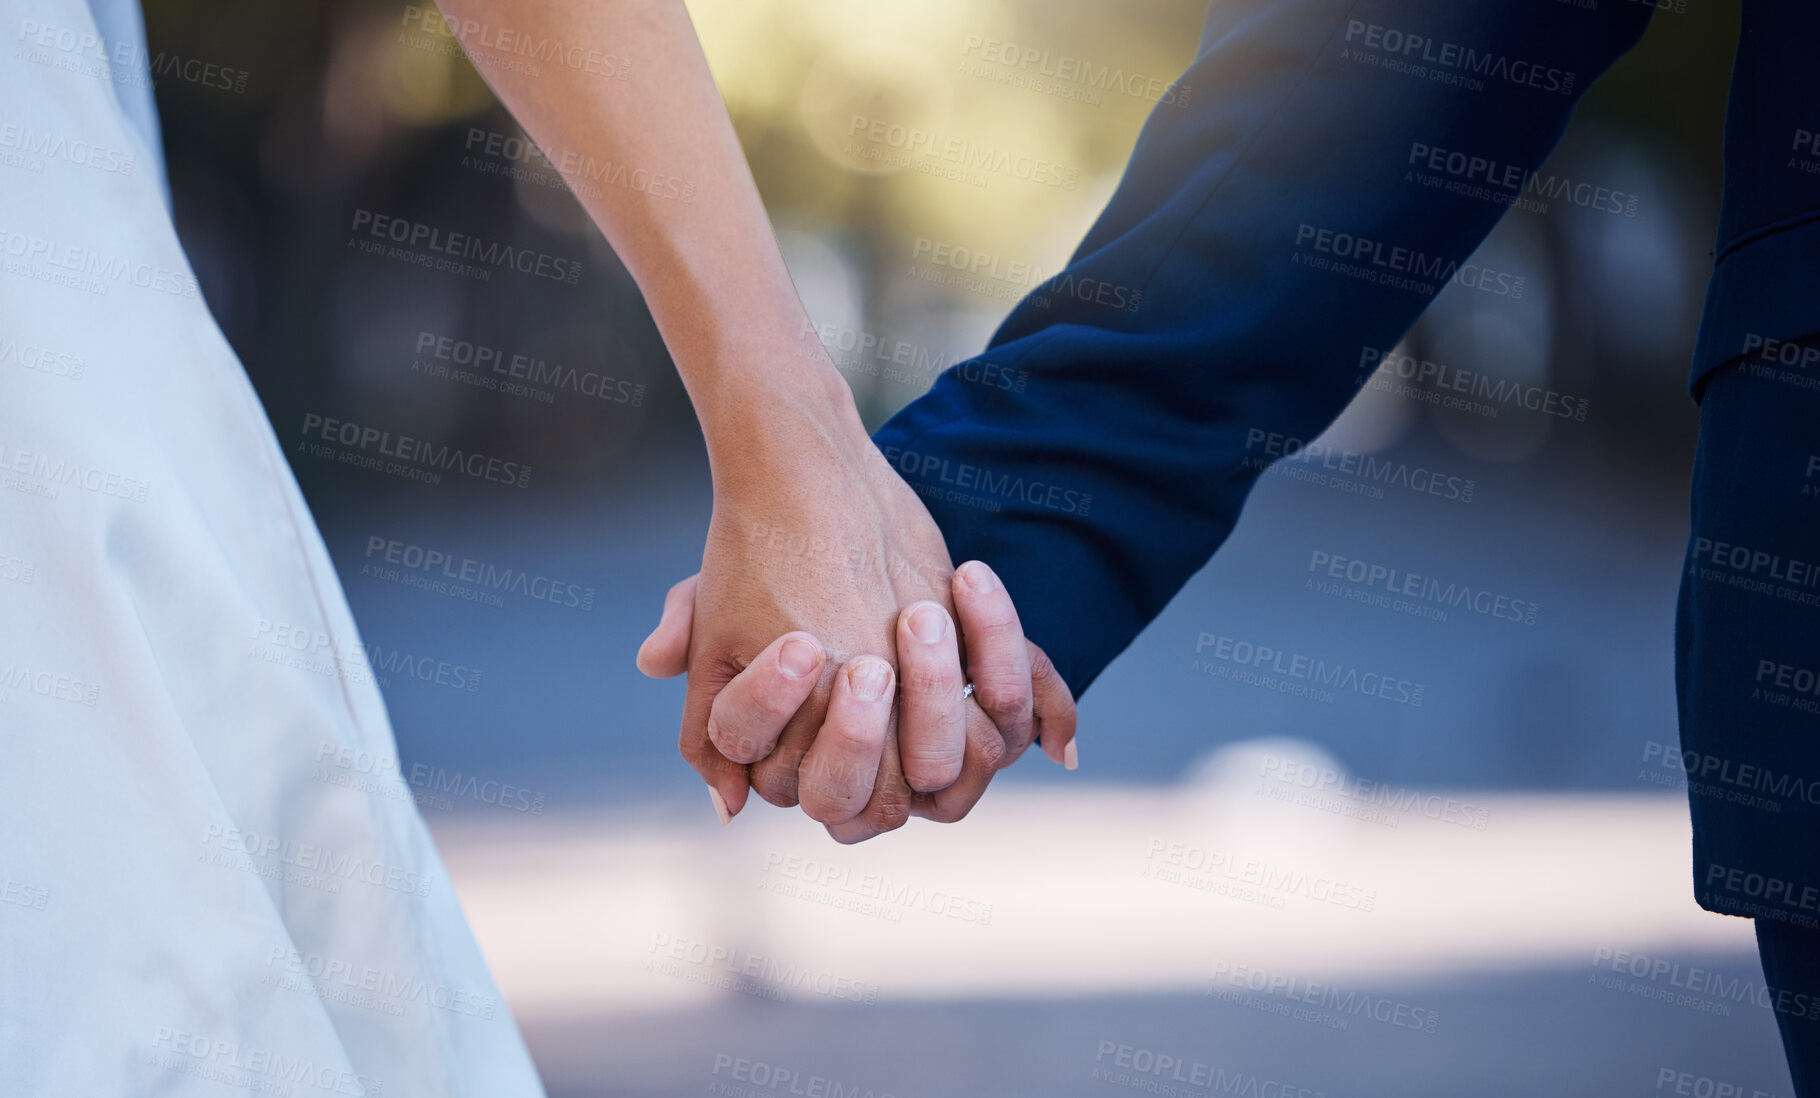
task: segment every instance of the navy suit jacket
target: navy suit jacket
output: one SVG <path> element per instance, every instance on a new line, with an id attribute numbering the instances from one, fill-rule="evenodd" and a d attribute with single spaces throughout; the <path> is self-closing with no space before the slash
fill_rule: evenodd
<path id="1" fill-rule="evenodd" d="M 1650 4 L 1607 0 L 1591 10 L 1552 0 L 1223 0 L 1210 10 L 1196 61 L 1181 80 L 1193 93 L 1158 104 L 1144 127 L 1119 188 L 1064 270 L 1017 304 L 982 355 L 949 371 L 876 434 L 879 448 L 926 501 L 957 560 L 984 559 L 1005 579 L 1029 636 L 1047 651 L 1078 696 L 1229 536 L 1252 484 L 1269 463 L 1319 435 L 1358 390 L 1362 349 L 1392 347 L 1445 285 L 1504 296 L 1543 291 L 1472 260 L 1516 185 L 1548 157 L 1581 93 L 1643 34 Z M 1718 257 L 1691 377 L 1695 394 L 1751 350 L 1820 331 L 1820 291 L 1811 274 L 1820 246 L 1820 176 L 1784 163 L 1805 130 L 1820 131 L 1810 72 L 1820 15 L 1791 0 L 1747 0 L 1727 138 L 1727 183 Z M 1703 652 L 1738 651 L 1723 675 L 1751 677 L 1760 660 L 1820 670 L 1820 619 L 1811 608 L 1688 580 L 1678 641 L 1684 746 L 1699 755 L 1818 780 L 1782 790 L 1771 809 L 1691 789 L 1700 902 L 1725 910 L 1715 866 L 1778 874 L 1800 890 L 1820 887 L 1820 843 L 1805 842 L 1820 821 L 1820 732 L 1811 713 L 1761 707 L 1744 733 L 1728 715 L 1740 699 L 1733 680 L 1701 690 Z M 1819 502 L 1789 531 L 1788 501 L 1708 507 L 1709 538 L 1820 564 Z M 1727 492 L 1765 456 L 1718 445 L 1731 435 L 1756 439 L 1753 402 L 1781 407 L 1800 389 L 1764 381 L 1754 392 L 1705 407 L 1701 464 L 1710 490 Z M 1770 610 L 1782 644 L 1747 633 Z M 981 382 L 1024 372 L 1021 393 Z M 1775 511 L 1775 534 L 1738 515 Z M 1783 442 L 1820 451 L 1811 428 Z"/>

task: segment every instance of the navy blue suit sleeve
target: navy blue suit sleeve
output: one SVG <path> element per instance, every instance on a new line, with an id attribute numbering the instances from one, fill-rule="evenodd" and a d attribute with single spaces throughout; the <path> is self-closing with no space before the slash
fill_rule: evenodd
<path id="1" fill-rule="evenodd" d="M 1018 303 L 982 355 L 952 369 L 876 434 L 879 448 L 928 503 L 956 560 L 985 559 L 1004 577 L 1030 637 L 1045 648 L 1078 696 L 1228 537 L 1255 477 L 1294 440 L 1314 439 L 1356 393 L 1362 348 L 1391 348 L 1436 293 L 1450 283 L 1516 297 L 1528 290 L 1521 276 L 1477 267 L 1469 257 L 1556 142 L 1580 93 L 1642 34 L 1647 6 L 1611 3 L 1594 12 L 1549 0 L 1348 2 L 1344 0 L 1247 0 L 1214 5 L 1195 62 L 1180 81 L 1192 94 L 1159 103 L 1146 123 L 1119 188 L 1065 269 Z M 1019 376 L 1022 392 L 991 382 Z"/>

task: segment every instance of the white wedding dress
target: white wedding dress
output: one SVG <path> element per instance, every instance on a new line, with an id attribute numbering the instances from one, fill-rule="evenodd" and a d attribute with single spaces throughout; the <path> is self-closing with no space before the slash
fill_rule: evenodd
<path id="1" fill-rule="evenodd" d="M 491 978 L 405 782 L 348 770 L 346 759 L 395 758 L 394 738 L 331 562 L 254 392 L 199 294 L 169 213 L 137 0 L 3 0 L 6 53 L 0 60 L 0 819 L 0 1093 L 30 1097 L 247 1094 L 518 1097 L 543 1093 L 511 1015 Z"/>

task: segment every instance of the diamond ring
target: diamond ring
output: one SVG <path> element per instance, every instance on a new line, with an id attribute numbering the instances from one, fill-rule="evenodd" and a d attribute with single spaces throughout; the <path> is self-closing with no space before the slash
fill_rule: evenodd
<path id="1" fill-rule="evenodd" d="M 975 684 L 969 680 L 964 686 L 961 693 L 961 698 L 964 700 L 972 696 L 975 691 Z"/>

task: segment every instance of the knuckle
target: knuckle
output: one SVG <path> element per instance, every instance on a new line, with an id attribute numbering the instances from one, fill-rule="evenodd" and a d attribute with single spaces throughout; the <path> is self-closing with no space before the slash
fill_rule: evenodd
<path id="1" fill-rule="evenodd" d="M 1014 679 L 1009 678 L 1003 673 L 1005 669 L 996 669 L 992 672 L 976 675 L 974 698 L 981 708 L 996 716 L 1027 716 L 1032 706 L 1032 694 Z"/>
<path id="2" fill-rule="evenodd" d="M 806 809 L 812 804 L 839 815 L 822 822 L 836 822 L 852 818 L 863 807 L 865 799 L 870 794 L 870 785 L 852 774 L 827 774 L 804 771 L 798 775 L 796 786 L 797 796 Z M 811 813 L 814 818 L 822 820 L 821 816 Z"/>
<path id="3" fill-rule="evenodd" d="M 958 762 L 940 766 L 931 765 L 919 768 L 905 765 L 906 782 L 917 792 L 927 794 L 938 794 L 948 789 L 957 779 L 962 769 Z"/>
<path id="4" fill-rule="evenodd" d="M 1042 703 L 1038 706 L 1036 713 L 1041 722 L 1045 738 L 1052 733 L 1068 738 L 1075 734 L 1077 726 L 1077 708 L 1071 697 L 1055 704 Z"/>
<path id="5" fill-rule="evenodd" d="M 698 742 L 691 738 L 679 744 L 679 753 L 690 767 L 706 778 L 711 778 L 736 774 L 744 775 L 748 769 L 746 764 L 729 759 L 706 740 Z"/>
<path id="6" fill-rule="evenodd" d="M 1072 727 L 1075 719 L 1077 703 L 1070 688 L 1047 655 L 1033 644 L 1029 645 L 1033 696 L 1036 708 L 1046 724 L 1059 723 Z"/>
<path id="7" fill-rule="evenodd" d="M 964 751 L 960 743 L 944 743 L 927 745 L 900 743 L 900 755 L 907 775 L 912 772 L 919 778 L 939 777 L 946 774 L 950 783 L 962 764 Z"/>
<path id="8" fill-rule="evenodd" d="M 907 800 L 895 797 L 879 798 L 865 810 L 864 816 L 867 823 L 881 833 L 895 830 L 902 827 L 910 819 L 910 807 Z"/>
<path id="9" fill-rule="evenodd" d="M 928 694 L 904 696 L 900 701 L 899 728 L 900 739 L 919 740 L 946 734 L 962 711 L 958 698 Z"/>
<path id="10" fill-rule="evenodd" d="M 934 803 L 926 810 L 925 816 L 935 822 L 946 824 L 957 823 L 964 819 L 971 811 L 978 799 L 976 796 L 937 796 Z"/>
<path id="11" fill-rule="evenodd" d="M 875 752 L 882 746 L 886 731 L 882 721 L 849 720 L 829 721 L 818 734 L 817 742 L 826 744 L 838 757 L 846 759 Z M 833 764 L 844 768 L 843 764 Z"/>
<path id="12" fill-rule="evenodd" d="M 708 738 L 720 752 L 730 759 L 747 763 L 756 762 L 765 755 L 757 741 L 738 730 L 736 725 L 728 722 L 723 715 L 711 714 L 707 723 Z"/>
<path id="13" fill-rule="evenodd" d="M 945 701 L 952 695 L 958 695 L 961 688 L 961 679 L 958 667 L 950 665 L 930 667 L 913 666 L 900 668 L 900 694 L 908 698 L 940 698 Z"/>
<path id="14" fill-rule="evenodd" d="M 1004 721 L 998 728 L 996 748 L 982 748 L 982 755 L 997 754 L 997 758 L 988 760 L 988 765 L 995 769 L 1010 765 L 1037 739 L 1037 727 L 1035 721 L 1027 717 L 1021 720 Z"/>
<path id="15" fill-rule="evenodd" d="M 824 789 L 832 788 L 847 789 L 872 776 L 875 765 L 864 766 L 849 759 L 833 758 L 811 755 L 805 759 L 798 772 L 799 784 Z"/>
<path id="16" fill-rule="evenodd" d="M 1042 649 L 1033 644 L 1026 643 L 1027 651 L 1031 667 L 1032 682 L 1047 684 L 1059 677 L 1052 661 Z"/>
<path id="17" fill-rule="evenodd" d="M 849 846 L 856 845 L 876 836 L 877 832 L 866 830 L 862 827 L 856 827 L 836 825 L 825 825 L 827 832 L 832 839 L 838 843 Z"/>
<path id="18" fill-rule="evenodd" d="M 795 772 L 781 767 L 758 766 L 753 768 L 750 774 L 751 787 L 761 798 L 773 805 L 785 808 L 794 807 L 799 803 L 797 782 Z"/>
<path id="19" fill-rule="evenodd" d="M 969 643 L 972 647 L 992 649 L 1001 648 L 1020 648 L 1025 638 L 1019 621 L 1009 614 L 999 615 L 990 615 L 968 628 Z"/>
<path id="20" fill-rule="evenodd" d="M 998 769 L 1007 762 L 1008 746 L 1000 734 L 989 734 L 977 738 L 977 749 L 981 765 L 989 771 Z"/>
<path id="21" fill-rule="evenodd" d="M 852 818 L 854 814 L 850 806 L 837 799 L 819 796 L 805 795 L 801 800 L 802 810 L 812 819 L 826 826 L 831 826 L 843 823 Z M 803 791 L 808 794 L 808 790 Z"/>
<path id="22" fill-rule="evenodd" d="M 699 771 L 710 765 L 719 756 L 719 752 L 713 748 L 710 742 L 699 742 L 686 734 L 679 742 L 679 754 L 691 766 Z"/>
<path id="23" fill-rule="evenodd" d="M 780 724 L 790 717 L 801 707 L 802 701 L 796 694 L 797 687 L 773 668 L 749 669 L 745 674 L 758 675 L 751 692 L 750 705 L 754 716 L 763 718 L 774 724 Z"/>

